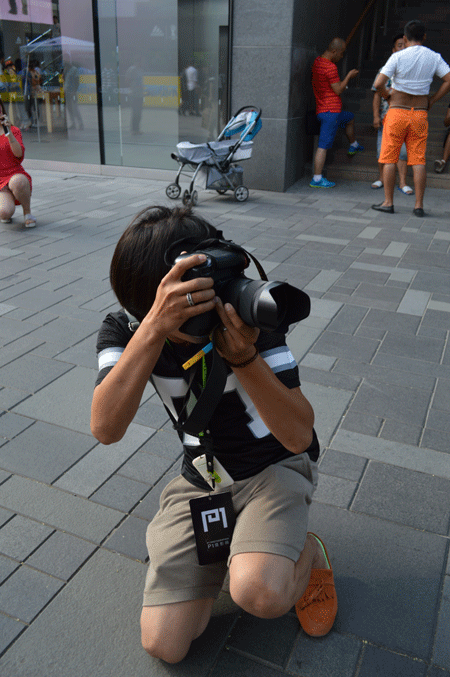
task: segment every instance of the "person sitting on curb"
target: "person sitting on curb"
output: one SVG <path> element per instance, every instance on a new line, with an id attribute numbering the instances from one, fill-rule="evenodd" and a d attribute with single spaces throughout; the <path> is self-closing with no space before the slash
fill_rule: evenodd
<path id="1" fill-rule="evenodd" d="M 11 125 L 2 103 L 0 100 L 0 220 L 5 223 L 9 223 L 15 211 L 16 205 L 21 205 L 24 213 L 24 224 L 26 228 L 32 228 L 36 226 L 36 218 L 30 213 L 30 205 L 32 185 L 31 177 L 23 168 L 21 164 L 24 154 L 24 146 L 20 130 L 16 127 Z"/>
<path id="2" fill-rule="evenodd" d="M 377 159 L 380 155 L 383 125 L 383 121 L 389 107 L 388 103 L 376 90 L 372 85 L 372 91 L 374 91 L 373 104 L 373 126 L 377 131 Z M 406 184 L 407 166 L 407 154 L 405 142 L 403 144 L 400 151 L 399 160 L 397 164 L 397 168 L 399 177 L 399 185 L 398 189 L 406 195 L 412 195 L 413 191 L 411 187 Z M 393 39 L 393 45 L 392 52 L 394 53 L 404 49 L 403 33 L 399 33 Z M 372 189 L 379 189 L 383 187 L 383 167 L 385 166 L 378 162 L 379 170 L 379 179 L 370 184 Z M 391 90 L 392 85 L 390 80 L 386 85 L 387 92 Z"/>
<path id="3" fill-rule="evenodd" d="M 354 69 L 350 70 L 341 82 L 336 64 L 343 58 L 346 47 L 345 41 L 340 38 L 334 38 L 323 54 L 315 59 L 312 69 L 312 84 L 316 101 L 316 111 L 317 117 L 320 122 L 320 131 L 318 145 L 314 161 L 314 173 L 313 178 L 309 185 L 313 187 L 327 188 L 334 187 L 335 183 L 328 180 L 321 175 L 326 160 L 327 150 L 332 147 L 338 127 L 343 128 L 350 143 L 348 154 L 349 158 L 364 149 L 356 140 L 354 126 L 354 114 L 348 111 L 342 111 L 341 95 L 347 87 L 350 80 L 358 76 L 358 70 Z"/>
<path id="4" fill-rule="evenodd" d="M 379 161 L 385 165 L 383 172 L 385 199 L 381 204 L 372 205 L 372 209 L 387 213 L 394 213 L 393 198 L 395 183 L 395 170 L 402 144 L 406 142 L 408 164 L 412 166 L 416 199 L 413 214 L 418 217 L 424 217 L 423 200 L 426 183 L 426 150 L 428 131 L 428 112 L 434 104 L 450 91 L 450 67 L 443 59 L 441 55 L 423 46 L 426 35 L 425 26 L 421 21 L 413 20 L 406 24 L 404 31 L 405 49 L 391 55 L 375 80 L 374 86 L 383 98 L 389 101 L 389 109 L 385 117 Z M 437 92 L 430 97 L 429 90 L 435 74 L 444 80 Z M 386 86 L 388 80 L 395 78 L 395 86 L 388 93 Z"/>
<path id="5" fill-rule="evenodd" d="M 444 147 L 442 159 L 435 160 L 434 165 L 434 171 L 437 173 L 442 173 L 446 166 L 446 164 L 450 157 L 450 104 L 445 115 L 444 124 L 448 129 L 444 140 L 443 149 Z"/>

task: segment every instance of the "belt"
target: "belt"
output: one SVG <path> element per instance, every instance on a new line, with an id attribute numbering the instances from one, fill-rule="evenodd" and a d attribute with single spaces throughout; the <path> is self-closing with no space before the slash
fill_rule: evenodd
<path id="1" fill-rule="evenodd" d="M 418 107 L 413 107 L 397 105 L 398 106 L 390 106 L 390 109 L 399 109 L 423 111 L 428 111 L 428 108 Z"/>

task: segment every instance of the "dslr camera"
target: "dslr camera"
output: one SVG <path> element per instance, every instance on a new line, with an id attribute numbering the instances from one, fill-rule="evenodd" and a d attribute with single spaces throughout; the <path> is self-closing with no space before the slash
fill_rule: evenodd
<path id="1" fill-rule="evenodd" d="M 271 332 L 286 333 L 290 324 L 305 319 L 310 314 L 310 297 L 304 292 L 284 282 L 268 281 L 266 276 L 259 262 L 241 247 L 233 242 L 215 239 L 199 243 L 190 253 L 178 254 L 173 264 L 194 254 L 205 254 L 206 261 L 189 269 L 181 279 L 187 280 L 203 277 L 211 277 L 214 281 L 214 290 L 224 303 L 231 303 L 238 314 L 247 325 Z M 217 311 L 213 310 L 191 318 L 179 328 L 183 332 L 194 337 L 207 337 L 220 322 Z M 250 264 L 250 259 L 253 259 L 261 276 L 265 278 L 261 280 L 251 280 L 242 273 Z M 179 240 L 176 244 L 181 245 Z"/>

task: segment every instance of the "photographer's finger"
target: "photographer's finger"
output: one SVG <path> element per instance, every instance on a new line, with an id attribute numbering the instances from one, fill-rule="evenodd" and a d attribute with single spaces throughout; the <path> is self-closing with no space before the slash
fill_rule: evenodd
<path id="1" fill-rule="evenodd" d="M 259 330 L 255 327 L 251 327 L 244 322 L 230 303 L 225 303 L 224 310 L 228 318 L 231 325 L 240 335 L 247 342 L 253 343 L 257 339 L 259 334 Z M 230 325 L 226 325 L 229 327 Z"/>
<path id="2" fill-rule="evenodd" d="M 195 254 L 193 255 L 179 260 L 171 269 L 167 275 L 177 278 L 181 278 L 187 270 L 197 265 L 204 263 L 207 257 L 203 254 Z"/>

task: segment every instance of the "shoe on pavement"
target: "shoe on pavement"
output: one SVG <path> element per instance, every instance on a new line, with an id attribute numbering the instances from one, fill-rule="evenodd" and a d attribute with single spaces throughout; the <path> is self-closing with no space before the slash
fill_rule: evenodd
<path id="1" fill-rule="evenodd" d="M 313 178 L 310 183 L 310 187 L 329 188 L 336 186 L 335 182 L 332 182 L 323 177 L 318 181 L 315 181 Z"/>
<path id="2" fill-rule="evenodd" d="M 444 170 L 446 165 L 446 161 L 442 159 L 440 160 L 435 160 L 434 165 L 434 171 L 437 173 L 442 173 Z"/>
<path id="3" fill-rule="evenodd" d="M 358 143 L 359 144 L 355 147 L 356 146 L 350 146 L 347 155 L 350 157 L 354 156 L 357 152 L 360 152 L 364 150 L 364 147 Z"/>
<path id="4" fill-rule="evenodd" d="M 371 184 L 371 188 L 374 189 L 381 189 L 383 186 L 383 184 L 381 180 L 376 180 Z"/>
<path id="5" fill-rule="evenodd" d="M 337 612 L 337 597 L 334 582 L 333 573 L 328 554 L 324 545 L 320 538 L 310 532 L 317 540 L 323 551 L 329 568 L 323 569 L 312 569 L 310 579 L 306 591 L 295 606 L 296 612 L 302 628 L 309 635 L 315 637 L 320 637 L 326 635 L 332 628 Z"/>
<path id="6" fill-rule="evenodd" d="M 36 227 L 36 223 L 37 219 L 31 213 L 24 215 L 24 222 L 25 228 L 32 228 Z"/>
<path id="7" fill-rule="evenodd" d="M 424 217 L 425 215 L 423 208 L 414 208 L 413 210 L 413 214 L 417 217 Z"/>
<path id="8" fill-rule="evenodd" d="M 394 207 L 393 205 L 387 206 L 382 205 L 384 204 L 380 204 L 378 205 L 372 205 L 371 208 L 377 211 L 393 214 L 394 212 Z"/>

